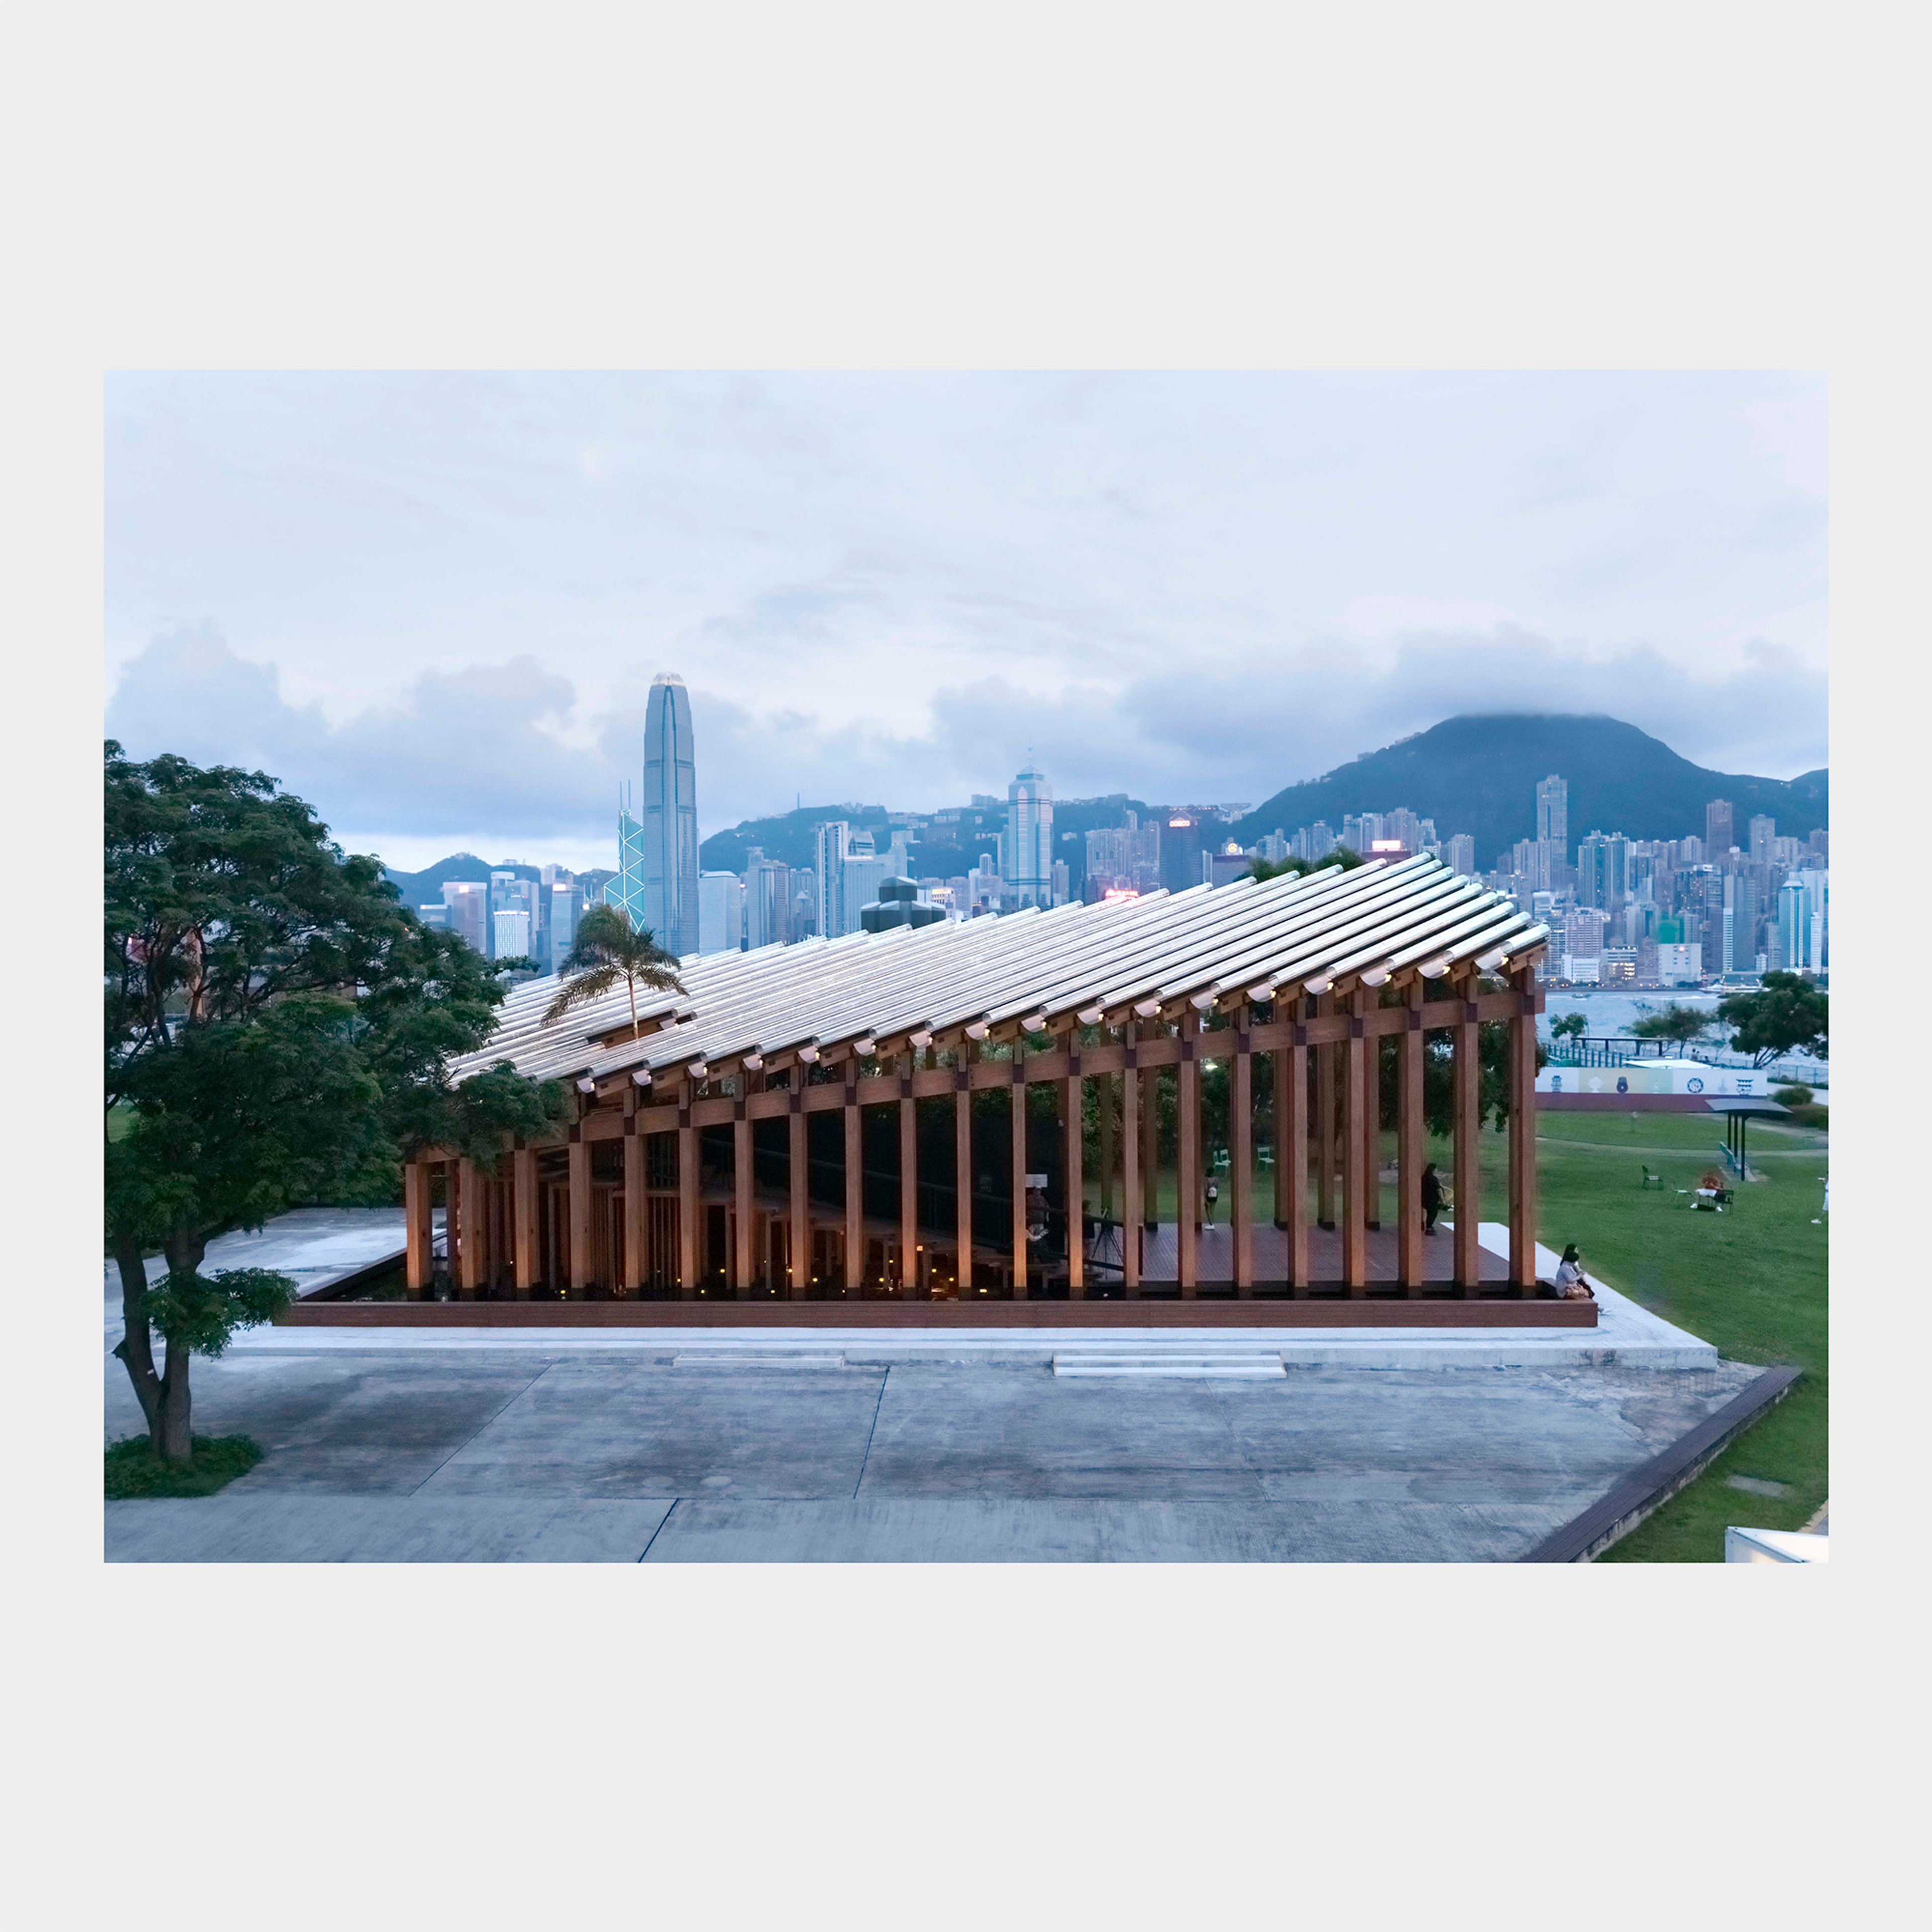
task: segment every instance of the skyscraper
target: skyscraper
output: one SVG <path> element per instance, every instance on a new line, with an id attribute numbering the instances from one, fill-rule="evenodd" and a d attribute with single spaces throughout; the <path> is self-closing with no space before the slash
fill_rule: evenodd
<path id="1" fill-rule="evenodd" d="M 698 944 L 698 849 L 693 737 L 688 697 L 680 676 L 662 672 L 652 681 L 646 713 L 640 816 L 620 812 L 620 872 L 606 888 L 606 900 L 626 910 L 634 924 L 651 931 L 660 946 L 680 956 L 695 954 Z"/>
<path id="2" fill-rule="evenodd" d="M 1768 862 L 1774 856 L 1772 848 L 1775 838 L 1775 820 L 1772 816 L 1755 815 L 1749 820 L 1748 850 L 1752 860 L 1761 863 Z"/>
<path id="3" fill-rule="evenodd" d="M 1730 802 L 1719 800 L 1707 803 L 1705 837 L 1705 857 L 1708 862 L 1718 862 L 1736 842 L 1732 806 Z"/>
<path id="4" fill-rule="evenodd" d="M 1552 842 L 1559 848 L 1558 863 L 1568 858 L 1567 780 L 1552 773 L 1536 785 L 1536 838 Z"/>
<path id="5" fill-rule="evenodd" d="M 824 822 L 814 827 L 814 908 L 815 929 L 820 936 L 832 939 L 844 934 L 842 886 L 844 865 L 851 846 L 850 826 L 846 820 Z"/>
<path id="6" fill-rule="evenodd" d="M 1002 841 L 1002 874 L 1006 889 L 1005 896 L 1012 905 L 1049 906 L 1052 904 L 1053 804 L 1051 786 L 1030 760 L 1009 784 L 1006 829 Z"/>

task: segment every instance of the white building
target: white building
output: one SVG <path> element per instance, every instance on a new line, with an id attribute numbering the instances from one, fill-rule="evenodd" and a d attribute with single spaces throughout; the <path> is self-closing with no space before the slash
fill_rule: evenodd
<path id="1" fill-rule="evenodd" d="M 837 938 L 849 929 L 843 922 L 842 872 L 852 843 L 850 823 L 840 820 L 821 824 L 814 828 L 813 899 L 815 929 L 820 937 Z"/>
<path id="2" fill-rule="evenodd" d="M 1660 942 L 1658 947 L 1659 980 L 1665 986 L 1688 986 L 1699 984 L 1702 978 L 1702 942 Z"/>
<path id="3" fill-rule="evenodd" d="M 744 938 L 746 884 L 739 875 L 728 871 L 703 871 L 698 877 L 698 951 L 700 955 L 740 950 Z"/>
<path id="4" fill-rule="evenodd" d="M 502 959 L 529 956 L 531 943 L 531 916 L 526 910 L 520 908 L 500 910 L 494 914 L 494 958 Z"/>

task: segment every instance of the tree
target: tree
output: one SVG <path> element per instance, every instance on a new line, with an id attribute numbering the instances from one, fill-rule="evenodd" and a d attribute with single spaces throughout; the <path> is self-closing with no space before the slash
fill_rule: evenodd
<path id="1" fill-rule="evenodd" d="M 1822 1060 L 1828 1057 L 1828 996 L 1801 974 L 1773 970 L 1762 974 L 1760 990 L 1730 994 L 1720 1000 L 1716 1012 L 1718 1021 L 1736 1028 L 1730 1043 L 1733 1051 L 1751 1054 L 1755 1066 L 1762 1067 L 1790 1052 L 1798 1052 Z"/>
<path id="2" fill-rule="evenodd" d="M 1551 1021 L 1550 1032 L 1552 1040 L 1574 1040 L 1580 1042 L 1585 1036 L 1587 1027 L 1586 1016 L 1581 1011 L 1575 1011 L 1562 1016 Z"/>
<path id="3" fill-rule="evenodd" d="M 572 950 L 560 966 L 564 982 L 544 1015 L 545 1024 L 554 1023 L 575 1007 L 602 996 L 622 982 L 628 994 L 632 1030 L 638 1026 L 637 995 L 638 988 L 682 993 L 686 990 L 676 973 L 677 958 L 658 946 L 650 929 L 634 929 L 624 910 L 607 903 L 590 908 L 578 924 Z"/>
<path id="4" fill-rule="evenodd" d="M 453 934 L 429 932 L 403 907 L 373 857 L 344 857 L 308 806 L 264 773 L 196 766 L 172 755 L 136 764 L 110 740 L 105 754 L 105 1054 L 106 1238 L 122 1279 L 125 1335 L 118 1348 L 158 1455 L 182 1461 L 192 1445 L 189 1364 L 193 1354 L 218 1355 L 238 1328 L 271 1318 L 293 1292 L 287 1278 L 260 1270 L 200 1272 L 210 1241 L 306 1202 L 393 1202 L 402 1152 L 421 1142 L 490 1142 L 561 1112 L 561 1094 L 485 1076 L 452 1089 L 444 1068 L 448 1054 L 476 1051 L 488 1038 L 502 987 L 489 965 Z M 167 1262 L 165 1278 L 150 1288 L 146 1256 L 158 1249 Z M 165 1368 L 156 1372 L 153 1336 L 166 1342 Z"/>
<path id="5" fill-rule="evenodd" d="M 1659 1012 L 1646 1015 L 1632 1024 L 1631 1033 L 1634 1037 L 1665 1042 L 1684 1047 L 1702 1036 L 1712 1024 L 1710 1016 L 1672 1002 Z"/>
<path id="6" fill-rule="evenodd" d="M 1288 874 L 1303 875 L 1330 867 L 1350 870 L 1365 862 L 1360 854 L 1345 846 L 1336 845 L 1320 861 L 1288 856 L 1279 861 L 1270 861 L 1256 856 L 1250 862 L 1251 875 L 1262 882 Z"/>

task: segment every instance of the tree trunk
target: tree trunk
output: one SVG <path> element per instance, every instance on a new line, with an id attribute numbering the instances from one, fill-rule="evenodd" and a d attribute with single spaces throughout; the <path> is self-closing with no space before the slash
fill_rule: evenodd
<path id="1" fill-rule="evenodd" d="M 154 1450 L 163 1460 L 178 1462 L 188 1461 L 192 1454 L 191 1405 L 189 1371 L 190 1352 L 186 1346 L 171 1341 L 167 1345 L 166 1364 L 160 1385 L 160 1402 L 158 1425 L 150 1434 Z"/>
<path id="2" fill-rule="evenodd" d="M 150 1326 L 145 1310 L 146 1271 L 145 1258 L 139 1238 L 122 1234 L 116 1238 L 115 1251 L 123 1291 L 124 1340 L 118 1349 L 150 1432 L 151 1442 L 158 1450 L 161 1385 L 154 1364 Z"/>

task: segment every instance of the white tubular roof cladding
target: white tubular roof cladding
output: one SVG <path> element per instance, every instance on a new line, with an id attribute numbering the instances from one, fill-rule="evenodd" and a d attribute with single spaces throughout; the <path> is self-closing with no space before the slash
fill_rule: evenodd
<path id="1" fill-rule="evenodd" d="M 534 1078 L 604 1078 L 647 1069 L 659 1077 L 698 1063 L 719 1069 L 755 1052 L 765 1060 L 807 1050 L 1038 1015 L 1064 1025 L 1077 1011 L 1265 987 L 1366 969 L 1401 973 L 1439 958 L 1462 960 L 1501 946 L 1520 954 L 1548 936 L 1516 908 L 1424 856 L 1393 867 L 1375 860 L 1358 868 L 1056 909 L 692 958 L 679 962 L 686 992 L 638 992 L 638 1019 L 658 1030 L 598 1047 L 588 1036 L 628 1028 L 632 1004 L 622 985 L 547 1026 L 542 1018 L 559 986 L 549 978 L 517 988 L 506 1000 L 489 1045 L 451 1064 L 458 1080 L 504 1059 Z"/>

